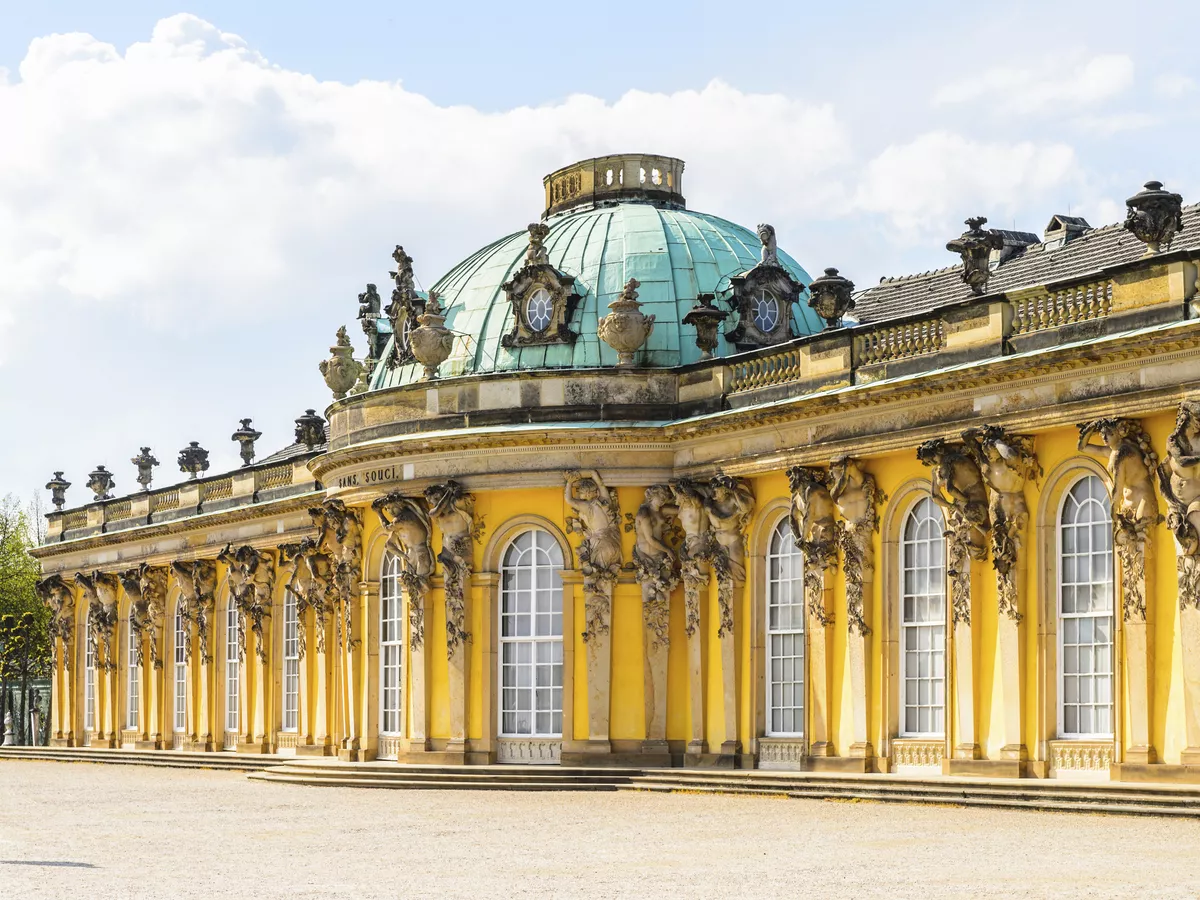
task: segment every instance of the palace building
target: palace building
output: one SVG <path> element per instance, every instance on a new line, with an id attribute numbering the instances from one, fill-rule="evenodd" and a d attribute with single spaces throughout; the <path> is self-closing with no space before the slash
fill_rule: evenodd
<path id="1" fill-rule="evenodd" d="M 859 288 L 832 267 L 815 279 L 777 245 L 772 226 L 745 227 L 686 207 L 680 159 L 626 153 L 579 162 L 547 175 L 541 220 L 468 255 L 426 292 L 416 290 L 411 259 L 397 246 L 390 298 L 371 285 L 359 296 L 360 354 L 343 328 L 321 369 L 334 401 L 298 418 L 295 444 L 259 459 L 251 420 L 237 428 L 244 466 L 214 475 L 198 443 L 179 452 L 182 482 L 153 488 L 150 449 L 133 459 L 143 491 L 113 497 L 110 469 L 90 473 L 88 502 L 68 507 L 63 473 L 55 473 L 40 592 L 54 612 L 53 740 L 59 746 L 312 755 L 405 763 L 678 766 L 1200 782 L 1200 210 L 1152 181 L 1130 198 L 1125 222 L 1096 228 L 1080 217 L 1052 215 L 1043 234 L 991 229 L 978 217 L 947 244 L 947 268 Z"/>

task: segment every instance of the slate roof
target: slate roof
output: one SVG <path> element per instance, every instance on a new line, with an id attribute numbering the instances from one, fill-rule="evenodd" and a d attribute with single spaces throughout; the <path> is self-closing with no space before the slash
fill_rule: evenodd
<path id="1" fill-rule="evenodd" d="M 993 269 L 986 293 L 992 295 L 1035 286 L 1082 278 L 1110 267 L 1137 261 L 1146 253 L 1146 247 L 1118 223 L 1082 232 L 1066 242 L 1036 243 L 1016 252 Z M 969 287 L 960 280 L 960 264 L 920 274 L 887 279 L 855 295 L 857 317 L 864 324 L 929 312 L 937 308 L 969 300 L 973 295 Z M 1170 249 L 1174 251 L 1200 249 L 1200 203 L 1183 208 L 1183 230 L 1176 235 Z"/>
<path id="2" fill-rule="evenodd" d="M 305 456 L 318 450 L 322 450 L 327 447 L 329 436 L 329 426 L 326 422 L 325 429 L 325 442 L 316 446 L 312 452 L 305 444 L 293 443 L 265 457 L 255 459 L 253 465 L 259 466 L 286 461 L 301 456 Z"/>

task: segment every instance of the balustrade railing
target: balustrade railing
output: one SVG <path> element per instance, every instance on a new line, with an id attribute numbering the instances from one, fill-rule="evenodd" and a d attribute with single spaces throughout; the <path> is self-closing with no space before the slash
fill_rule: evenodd
<path id="1" fill-rule="evenodd" d="M 895 361 L 937 352 L 945 348 L 945 327 L 940 317 L 890 325 L 882 325 L 855 336 L 855 358 L 858 365 L 869 365 Z"/>
<path id="2" fill-rule="evenodd" d="M 744 391 L 766 386 L 788 383 L 797 380 L 801 377 L 800 349 L 792 347 L 777 353 L 734 364 L 731 388 L 732 392 Z"/>
<path id="3" fill-rule="evenodd" d="M 267 490 L 288 485 L 292 483 L 292 468 L 291 463 L 259 470 L 255 474 L 255 490 Z"/>
<path id="4" fill-rule="evenodd" d="M 201 498 L 202 502 L 213 501 L 230 498 L 233 492 L 233 480 L 231 476 L 207 483 L 202 486 Z"/>
<path id="5" fill-rule="evenodd" d="M 1101 281 L 1072 287 L 1012 302 L 1014 313 L 1012 329 L 1013 334 L 1025 334 L 1079 322 L 1102 318 L 1110 315 L 1112 304 L 1112 281 Z"/>
<path id="6" fill-rule="evenodd" d="M 109 522 L 119 521 L 130 518 L 132 514 L 131 503 L 131 499 L 127 498 L 109 503 L 105 507 L 105 520 Z"/>
<path id="7" fill-rule="evenodd" d="M 152 496 L 152 510 L 156 512 L 178 509 L 180 505 L 180 496 L 178 488 L 172 488 L 156 494 Z"/>
<path id="8" fill-rule="evenodd" d="M 85 527 L 87 524 L 87 515 L 86 510 L 75 510 L 64 514 L 62 520 L 62 527 L 64 531 Z"/>

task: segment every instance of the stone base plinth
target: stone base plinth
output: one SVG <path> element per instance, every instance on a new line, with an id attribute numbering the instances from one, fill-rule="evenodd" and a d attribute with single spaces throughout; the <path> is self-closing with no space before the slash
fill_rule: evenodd
<path id="1" fill-rule="evenodd" d="M 1115 781 L 1151 783 L 1178 783 L 1195 784 L 1200 783 L 1200 765 L 1142 764 L 1114 763 L 1111 768 L 1111 779 Z"/>
<path id="2" fill-rule="evenodd" d="M 1021 778 L 1023 773 L 1023 763 L 1017 760 L 953 759 L 943 760 L 943 774 L 961 776 L 991 778 Z"/>
<path id="3" fill-rule="evenodd" d="M 828 756 L 820 757 L 812 756 L 805 761 L 804 770 L 814 772 L 864 774 L 873 771 L 872 761 L 863 757 L 838 757 Z"/>

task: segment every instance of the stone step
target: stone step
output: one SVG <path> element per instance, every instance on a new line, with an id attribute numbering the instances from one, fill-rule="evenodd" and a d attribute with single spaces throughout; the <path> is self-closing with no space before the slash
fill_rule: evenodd
<path id="1" fill-rule="evenodd" d="M 497 777 L 486 780 L 412 779 L 407 778 L 385 779 L 374 776 L 368 777 L 360 776 L 324 777 L 317 775 L 287 773 L 274 770 L 252 772 L 249 776 L 252 780 L 318 786 L 388 789 L 429 790 L 546 791 L 591 792 L 612 792 L 620 789 L 620 785 L 614 782 L 557 780 L 547 781 L 539 779 L 517 780 L 507 777 Z"/>
<path id="2" fill-rule="evenodd" d="M 435 768 L 426 770 L 403 766 L 392 767 L 372 765 L 310 766 L 298 764 L 273 767 L 262 774 L 263 780 L 288 780 L 310 779 L 327 783 L 369 781 L 381 785 L 423 783 L 452 785 L 461 784 L 489 786 L 497 782 L 571 785 L 628 783 L 634 773 L 627 774 L 604 769 L 573 772 L 560 772 L 548 767 L 524 767 L 500 770 L 490 767 Z"/>
<path id="3" fill-rule="evenodd" d="M 86 748 L 9 748 L 0 748 L 0 760 L 8 759 L 33 761 L 84 762 L 176 768 L 192 768 L 225 769 L 239 771 L 252 771 L 283 764 L 288 761 L 271 755 L 224 753 L 208 753 L 173 751 L 133 751 L 114 749 Z"/>

